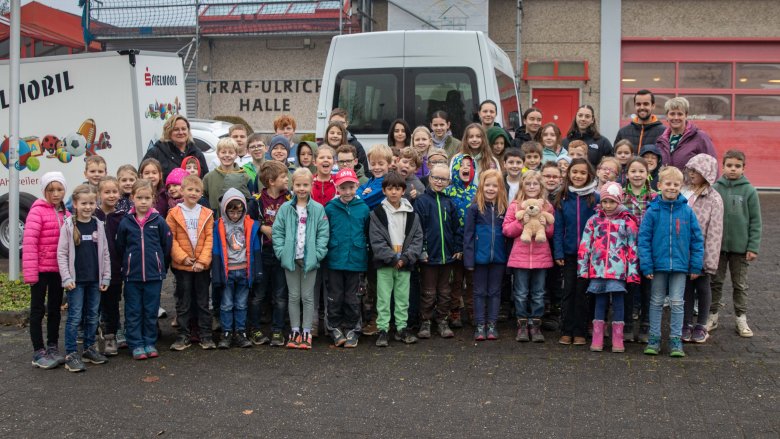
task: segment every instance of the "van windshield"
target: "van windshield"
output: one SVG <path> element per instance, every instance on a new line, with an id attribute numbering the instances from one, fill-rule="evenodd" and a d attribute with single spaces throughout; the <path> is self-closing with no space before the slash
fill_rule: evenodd
<path id="1" fill-rule="evenodd" d="M 348 112 L 350 123 L 350 131 L 355 134 L 387 134 L 394 119 L 403 118 L 413 127 L 420 125 L 430 126 L 431 114 L 439 110 L 447 112 L 451 121 L 452 135 L 460 140 L 466 125 L 474 120 L 475 106 L 478 101 L 476 79 L 475 73 L 470 68 L 454 67 L 440 68 L 348 70 L 340 72 L 336 80 L 333 107 L 343 108 Z"/>

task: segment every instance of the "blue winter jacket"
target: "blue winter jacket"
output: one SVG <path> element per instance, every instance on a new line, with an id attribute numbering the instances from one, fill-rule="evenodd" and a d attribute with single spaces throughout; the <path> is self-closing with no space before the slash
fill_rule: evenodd
<path id="1" fill-rule="evenodd" d="M 679 194 L 677 199 L 672 201 L 665 200 L 660 196 L 653 200 L 645 214 L 640 227 L 638 244 L 640 267 L 643 274 L 651 274 L 655 272 L 677 272 L 698 274 L 702 272 L 704 253 L 703 239 L 699 224 L 694 212 L 687 204 L 687 199 Z"/>
<path id="2" fill-rule="evenodd" d="M 172 234 L 165 220 L 156 210 L 152 210 L 148 215 L 142 225 L 136 219 L 134 207 L 121 221 L 117 230 L 115 247 L 117 254 L 122 256 L 122 275 L 125 281 L 159 281 L 165 279 L 172 246 Z"/>
<path id="3" fill-rule="evenodd" d="M 589 205 L 587 200 L 588 196 L 579 196 L 569 192 L 569 196 L 561 201 L 561 207 L 555 209 L 555 216 L 553 240 L 553 256 L 555 260 L 559 260 L 564 259 L 565 255 L 572 256 L 577 256 L 579 245 L 584 228 L 589 218 L 595 214 L 595 207 L 600 201 L 599 193 L 594 193 L 595 200 L 593 205 Z"/>
<path id="4" fill-rule="evenodd" d="M 463 244 L 463 238 L 456 207 L 450 197 L 441 192 L 436 192 L 429 188 L 414 202 L 414 210 L 418 214 L 423 230 L 423 255 L 421 259 L 425 260 L 427 255 L 427 264 L 434 265 L 440 265 L 454 262 L 454 254 L 462 252 Z"/>
<path id="5" fill-rule="evenodd" d="M 368 228 L 370 211 L 364 200 L 355 198 L 345 205 L 340 198 L 336 198 L 326 203 L 325 212 L 329 220 L 330 230 L 330 238 L 328 242 L 328 252 L 326 258 L 327 267 L 333 270 L 341 270 L 355 272 L 367 272 L 368 250 Z"/>
<path id="6" fill-rule="evenodd" d="M 382 190 L 382 185 L 384 178 L 384 176 L 377 178 L 373 177 L 364 184 L 359 187 L 356 193 L 366 203 L 370 210 L 373 210 L 380 205 L 385 198 L 385 196 Z M 369 194 L 363 195 L 363 191 L 368 188 L 372 189 Z"/>
<path id="7" fill-rule="evenodd" d="M 502 227 L 504 220 L 505 212 L 499 214 L 494 204 L 488 202 L 485 206 L 485 212 L 480 212 L 477 204 L 473 204 L 467 209 L 464 230 L 463 253 L 464 266 L 468 269 L 472 269 L 477 264 L 507 264 L 506 240 L 502 231 Z"/>

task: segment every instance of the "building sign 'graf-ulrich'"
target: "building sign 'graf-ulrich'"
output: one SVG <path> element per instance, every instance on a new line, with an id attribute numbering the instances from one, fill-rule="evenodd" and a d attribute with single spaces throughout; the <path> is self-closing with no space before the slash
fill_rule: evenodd
<path id="1" fill-rule="evenodd" d="M 212 95 L 231 95 L 222 97 L 233 101 L 231 106 L 236 114 L 247 112 L 294 112 L 305 111 L 301 108 L 294 108 L 293 104 L 300 101 L 296 97 L 303 95 L 312 95 L 315 103 L 321 87 L 321 79 L 296 79 L 292 80 L 272 79 L 270 80 L 214 80 L 206 82 L 206 92 Z"/>

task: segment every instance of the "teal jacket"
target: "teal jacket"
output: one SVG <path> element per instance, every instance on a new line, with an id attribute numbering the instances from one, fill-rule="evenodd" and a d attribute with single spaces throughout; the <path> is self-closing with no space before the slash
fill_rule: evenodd
<path id="1" fill-rule="evenodd" d="M 723 232 L 721 252 L 745 253 L 749 251 L 758 254 L 760 246 L 762 227 L 762 221 L 758 193 L 744 175 L 735 180 L 730 180 L 723 176 L 718 179 L 713 186 L 722 198 L 724 210 Z"/>
<path id="2" fill-rule="evenodd" d="M 329 229 L 328 219 L 323 206 L 310 198 L 306 206 L 307 216 L 303 264 L 304 272 L 315 271 L 328 253 Z M 291 200 L 285 203 L 280 207 L 272 227 L 272 240 L 274 252 L 282 267 L 289 271 L 295 271 L 296 267 L 295 258 L 295 252 L 297 229 L 299 219 L 296 208 L 297 197 L 293 196 Z"/>
<path id="3" fill-rule="evenodd" d="M 356 197 L 345 205 L 340 198 L 335 198 L 326 204 L 325 209 L 330 227 L 330 239 L 328 243 L 327 267 L 333 270 L 339 270 L 355 272 L 363 272 L 367 271 L 368 251 L 368 228 L 370 211 L 365 201 Z"/>

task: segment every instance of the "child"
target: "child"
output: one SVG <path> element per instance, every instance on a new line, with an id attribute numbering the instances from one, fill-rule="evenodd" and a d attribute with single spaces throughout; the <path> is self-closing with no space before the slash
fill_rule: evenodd
<path id="1" fill-rule="evenodd" d="M 100 204 L 95 211 L 95 216 L 103 223 L 107 239 L 111 265 L 111 280 L 107 290 L 100 295 L 100 312 L 105 326 L 103 332 L 103 354 L 107 356 L 113 356 L 118 354 L 118 347 L 116 337 L 120 322 L 119 301 L 121 300 L 122 290 L 121 274 L 119 270 L 120 257 L 116 253 L 114 246 L 115 233 L 119 223 L 126 212 L 117 210 L 116 207 L 120 198 L 120 188 L 118 180 L 111 176 L 103 178 L 98 186 L 98 199 Z"/>
<path id="2" fill-rule="evenodd" d="M 259 222 L 262 235 L 262 269 L 265 274 L 266 278 L 263 282 L 256 282 L 252 290 L 249 311 L 250 339 L 256 345 L 261 345 L 269 342 L 269 338 L 262 333 L 260 325 L 261 308 L 266 296 L 269 291 L 273 305 L 270 346 L 279 347 L 285 344 L 283 333 L 288 300 L 285 276 L 279 261 L 275 255 L 272 243 L 272 228 L 281 206 L 291 198 L 288 189 L 288 169 L 280 162 L 271 160 L 264 163 L 260 169 L 260 174 L 264 187 L 261 191 L 259 197 L 250 200 L 251 207 L 249 211 L 252 218 Z"/>
<path id="3" fill-rule="evenodd" d="M 569 157 L 573 160 L 577 158 L 581 158 L 588 159 L 588 145 L 584 141 L 578 140 L 574 140 L 569 143 L 567 151 Z"/>
<path id="4" fill-rule="evenodd" d="M 507 208 L 507 200 L 500 174 L 497 170 L 489 170 L 484 173 L 474 201 L 468 208 L 464 225 L 463 262 L 466 269 L 473 272 L 475 329 L 474 337 L 475 341 L 492 340 L 498 339 L 497 323 L 502 281 L 507 260 L 505 239 L 502 233 L 502 226 Z"/>
<path id="5" fill-rule="evenodd" d="M 168 200 L 168 210 L 169 210 L 179 204 L 183 198 L 183 194 L 181 191 L 181 186 L 183 178 L 189 174 L 184 169 L 176 168 L 171 171 L 166 179 L 166 185 Z"/>
<path id="6" fill-rule="evenodd" d="M 642 157 L 635 157 L 627 164 L 627 173 L 623 199 L 623 204 L 635 218 L 638 226 L 641 226 L 642 219 L 650 203 L 659 194 L 650 188 L 650 180 L 648 176 L 648 164 Z M 633 314 L 640 318 L 640 325 L 637 340 L 642 343 L 647 343 L 649 332 L 649 303 L 651 291 L 651 281 L 640 274 L 640 284 L 630 284 L 628 288 L 629 292 L 625 297 L 625 315 L 632 313 L 632 318 L 627 320 L 624 330 L 624 340 L 633 342 L 634 338 Z"/>
<path id="7" fill-rule="evenodd" d="M 397 168 L 397 173 L 405 178 L 406 186 L 406 190 L 403 197 L 412 202 L 419 197 L 425 192 L 425 188 L 416 173 L 420 165 L 420 157 L 413 147 L 406 147 L 401 150 Z M 427 173 L 430 174 L 430 169 L 427 169 Z M 424 158 L 427 160 L 427 156 Z"/>
<path id="8" fill-rule="evenodd" d="M 359 187 L 357 193 L 359 197 L 363 199 L 371 210 L 379 206 L 384 198 L 383 190 L 381 190 L 383 180 L 389 169 L 390 164 L 393 162 L 393 154 L 391 149 L 385 145 L 378 144 L 371 147 L 368 152 L 369 165 L 373 176 L 364 184 Z"/>
<path id="9" fill-rule="evenodd" d="M 212 259 L 213 294 L 222 289 L 219 312 L 222 335 L 217 347 L 221 349 L 229 349 L 231 344 L 241 348 L 249 348 L 253 344 L 246 336 L 246 323 L 248 296 L 253 283 L 261 281 L 262 267 L 260 260 L 262 253 L 262 242 L 259 236 L 259 225 L 247 215 L 247 204 L 243 194 L 237 188 L 228 188 L 220 202 L 221 216 L 214 224 Z"/>
<path id="10" fill-rule="evenodd" d="M 313 173 L 316 173 L 317 171 L 314 161 L 318 153 L 318 148 L 316 143 L 308 141 L 302 141 L 298 143 L 296 150 L 296 160 L 298 167 L 304 167 L 308 169 Z"/>
<path id="11" fill-rule="evenodd" d="M 452 135 L 451 129 L 451 122 L 450 115 L 444 111 L 438 110 L 431 115 L 431 120 L 432 142 L 436 150 L 437 149 L 443 149 L 447 156 L 450 157 L 456 154 L 460 149 L 460 141 Z"/>
<path id="12" fill-rule="evenodd" d="M 670 332 L 670 357 L 685 357 L 682 345 L 681 336 L 684 315 L 683 304 L 686 279 L 689 274 L 692 281 L 700 276 L 703 263 L 703 242 L 700 228 L 694 212 L 687 204 L 685 198 L 679 194 L 683 181 L 683 174 L 676 167 L 666 166 L 659 173 L 659 185 L 661 196 L 652 201 L 641 223 L 639 235 L 639 258 L 642 272 L 647 278 L 652 280 L 652 287 L 649 312 L 650 328 L 649 338 L 644 353 L 650 355 L 658 355 L 661 347 L 661 322 L 664 298 L 668 295 L 671 307 Z"/>
<path id="13" fill-rule="evenodd" d="M 622 186 L 626 185 L 627 166 L 629 162 L 634 156 L 634 148 L 630 141 L 626 139 L 622 139 L 615 144 L 614 149 L 614 154 L 616 159 L 620 165 L 620 170 L 615 181 L 617 181 Z"/>
<path id="14" fill-rule="evenodd" d="M 199 176 L 201 175 L 200 162 L 195 156 L 186 156 L 182 161 L 181 168 L 185 170 L 188 175 L 194 175 Z"/>
<path id="15" fill-rule="evenodd" d="M 153 158 L 149 158 L 142 161 L 139 167 L 140 178 L 150 182 L 155 195 L 155 200 L 153 206 L 164 219 L 167 216 L 168 204 L 168 197 L 163 180 L 163 170 L 160 162 Z"/>
<path id="16" fill-rule="evenodd" d="M 457 158 L 467 155 L 472 158 L 472 166 L 474 170 L 473 177 L 475 188 L 479 181 L 479 175 L 483 170 L 492 169 L 500 169 L 500 165 L 497 159 L 493 156 L 491 148 L 488 142 L 486 131 L 480 123 L 472 123 L 466 127 L 460 151 L 452 158 L 451 169 Z"/>
<path id="17" fill-rule="evenodd" d="M 85 165 L 84 176 L 87 180 L 83 184 L 88 184 L 97 190 L 98 185 L 101 179 L 107 175 L 107 164 L 104 158 L 98 155 L 93 155 L 85 157 Z M 74 212 L 71 198 L 66 203 L 66 207 L 69 211 Z"/>
<path id="18" fill-rule="evenodd" d="M 704 263 L 702 276 L 686 283 L 684 302 L 684 324 L 681 337 L 684 342 L 705 343 L 708 337 L 706 326 L 709 316 L 709 310 L 711 303 L 710 276 L 717 275 L 723 231 L 724 206 L 721 196 L 711 185 L 715 183 L 718 171 L 716 158 L 703 153 L 690 158 L 686 166 L 689 185 L 681 191 L 687 199 L 687 204 L 693 209 L 701 229 L 704 242 Z M 697 298 L 699 308 L 697 325 L 693 327 L 694 302 Z"/>
<path id="19" fill-rule="evenodd" d="M 289 293 L 288 298 L 288 307 L 291 326 L 291 332 L 286 347 L 296 349 L 311 349 L 311 332 L 314 315 L 314 289 L 316 278 L 316 271 L 328 252 L 329 231 L 328 220 L 322 205 L 311 199 L 312 174 L 307 168 L 299 168 L 293 174 L 293 183 L 294 197 L 280 208 L 273 226 L 273 245 L 275 254 L 284 269 Z M 301 303 L 303 303 L 303 325 L 301 329 Z"/>
<path id="20" fill-rule="evenodd" d="M 143 360 L 160 356 L 155 346 L 158 334 L 157 321 L 162 283 L 166 276 L 168 260 L 172 244 L 170 229 L 162 217 L 153 207 L 155 192 L 150 180 L 137 180 L 132 189 L 132 199 L 134 206 L 121 221 L 116 234 L 116 244 L 117 254 L 122 255 L 122 271 L 124 278 L 125 320 L 127 343 L 135 360 Z"/>
<path id="21" fill-rule="evenodd" d="M 400 159 L 400 155 L 401 147 L 395 146 L 391 146 L 393 147 L 390 147 L 393 157 L 392 161 L 389 167 L 389 171 L 387 172 L 397 172 L 397 168 L 398 160 Z"/>
<path id="22" fill-rule="evenodd" d="M 290 151 L 290 142 L 286 136 L 282 135 L 276 135 L 271 138 L 269 149 L 269 155 L 272 160 L 282 163 L 288 170 L 288 182 L 291 186 L 292 182 L 291 176 L 295 168 L 294 163 L 295 159 L 293 157 L 291 162 L 289 157 Z M 290 185 L 287 190 L 291 189 Z"/>
<path id="23" fill-rule="evenodd" d="M 450 280 L 452 265 L 456 260 L 462 260 L 462 251 L 463 237 L 455 205 L 449 197 L 442 192 L 449 183 L 449 168 L 445 165 L 438 165 L 431 170 L 429 187 L 415 202 L 416 211 L 423 229 L 423 250 L 420 258 L 422 275 L 421 316 L 421 325 L 417 337 L 421 339 L 431 338 L 431 320 L 434 315 L 434 307 L 439 333 L 442 338 L 452 338 L 454 334 L 448 325 L 448 317 L 452 308 Z"/>
<path id="24" fill-rule="evenodd" d="M 93 216 L 96 207 L 97 189 L 88 184 L 78 186 L 74 190 L 72 196 L 75 212 L 75 222 L 72 216 L 66 219 L 60 233 L 57 252 L 57 259 L 63 287 L 68 291 L 68 315 L 65 334 L 65 346 L 66 350 L 65 367 L 69 372 L 79 372 L 87 370 L 83 361 L 101 365 L 109 360 L 98 351 L 95 342 L 95 335 L 97 331 L 101 292 L 105 292 L 109 286 L 111 273 L 110 258 L 103 223 Z M 84 317 L 84 350 L 81 356 L 78 351 L 77 334 Z"/>
<path id="25" fill-rule="evenodd" d="M 620 163 L 614 157 L 608 156 L 604 156 L 601 160 L 597 168 L 597 179 L 598 177 L 597 190 L 598 190 L 607 182 L 615 182 L 617 179 L 621 169 Z"/>
<path id="26" fill-rule="evenodd" d="M 362 166 L 358 161 L 356 148 L 352 145 L 348 144 L 340 145 L 336 152 L 336 160 L 339 169 L 350 169 L 354 171 L 359 181 L 359 185 L 363 185 L 367 183 L 368 179 L 365 175 L 365 171 Z"/>
<path id="27" fill-rule="evenodd" d="M 177 318 L 180 322 L 177 332 L 177 340 L 171 345 L 170 350 L 180 351 L 188 348 L 191 344 L 190 322 L 196 319 L 201 348 L 206 349 L 215 349 L 211 334 L 211 313 L 209 309 L 209 300 L 210 268 L 212 259 L 214 218 L 212 210 L 197 204 L 202 195 L 203 183 L 197 175 L 188 175 L 181 181 L 182 202 L 170 210 L 166 221 L 172 233 L 172 245 L 171 254 L 172 270 L 176 279 L 175 292 Z M 169 176 L 174 174 L 175 169 Z"/>
<path id="28" fill-rule="evenodd" d="M 758 256 L 762 230 L 762 222 L 758 193 L 744 175 L 745 161 L 744 152 L 737 150 L 729 150 L 723 156 L 723 174 L 713 187 L 720 194 L 724 204 L 723 235 L 718 269 L 712 283 L 712 302 L 708 324 L 708 331 L 718 327 L 718 308 L 724 306 L 721 302 L 723 285 L 728 269 L 730 271 L 733 288 L 733 299 L 736 318 L 736 331 L 742 337 L 752 337 L 753 333 L 747 323 L 746 315 L 747 307 L 747 271 L 749 263 L 755 261 Z"/>
<path id="29" fill-rule="evenodd" d="M 507 203 L 511 200 L 515 199 L 519 190 L 523 169 L 523 154 L 520 148 L 512 147 L 507 149 L 503 157 L 504 163 L 503 167 L 506 174 L 505 187 L 507 195 Z"/>
<path id="30" fill-rule="evenodd" d="M 537 142 L 532 141 L 530 142 L 526 142 L 522 144 L 521 148 L 524 158 L 524 166 L 522 172 L 524 173 L 529 170 L 533 170 L 537 171 L 540 169 L 542 154 L 542 146 Z"/>
<path id="31" fill-rule="evenodd" d="M 452 159 L 450 184 L 443 192 L 455 203 L 460 228 L 459 235 L 462 236 L 465 223 L 466 212 L 476 193 L 477 185 L 474 180 L 475 174 L 472 157 L 467 154 L 458 154 Z M 455 261 L 453 268 L 453 284 L 451 298 L 450 324 L 455 328 L 462 327 L 461 308 L 465 309 L 471 323 L 473 320 L 472 272 L 466 271 L 462 261 Z"/>
<path id="32" fill-rule="evenodd" d="M 355 196 L 359 179 L 353 170 L 346 168 L 339 171 L 334 178 L 339 196 L 326 204 L 325 209 L 330 229 L 327 262 L 329 286 L 327 293 L 327 302 L 325 322 L 336 347 L 357 348 L 361 325 L 361 304 L 359 294 L 360 274 L 367 270 L 367 236 L 370 211 L 363 200 Z"/>
<path id="33" fill-rule="evenodd" d="M 563 292 L 562 283 L 563 285 L 562 270 L 558 264 L 554 264 L 546 270 L 545 287 L 545 312 L 542 318 L 542 330 L 558 331 L 560 324 L 560 309 Z M 543 181 L 543 185 L 546 191 L 548 201 L 553 205 L 562 188 L 562 173 L 555 161 L 545 161 L 541 172 Z"/>
<path id="34" fill-rule="evenodd" d="M 96 188 L 98 204 L 95 210 L 94 215 L 101 221 L 105 222 L 107 215 L 115 211 L 120 198 L 120 189 L 118 180 L 112 176 L 109 176 L 102 178 Z"/>
<path id="35" fill-rule="evenodd" d="M 595 317 L 593 321 L 593 334 L 590 351 L 602 352 L 608 304 L 612 302 L 612 352 L 625 352 L 623 335 L 624 323 L 624 310 L 623 299 L 626 292 L 626 283 L 635 284 L 639 282 L 637 250 L 636 245 L 638 226 L 634 218 L 622 204 L 623 190 L 617 182 L 607 182 L 600 190 L 600 209 L 586 223 L 578 250 L 579 278 L 590 279 L 587 292 L 595 296 Z"/>
<path id="36" fill-rule="evenodd" d="M 567 150 L 562 147 L 561 142 L 561 132 L 557 125 L 551 122 L 544 125 L 541 129 L 540 138 L 541 136 L 542 154 L 542 163 L 545 163 L 549 161 L 556 162 L 562 157 L 568 155 Z"/>
<path id="37" fill-rule="evenodd" d="M 235 141 L 230 138 L 222 138 L 217 145 L 217 153 L 220 163 L 219 167 L 209 172 L 203 179 L 204 190 L 203 194 L 209 201 L 209 208 L 216 213 L 221 213 L 221 206 L 220 201 L 228 189 L 233 188 L 237 189 L 245 198 L 250 196 L 248 185 L 249 180 L 246 172 L 235 163 L 237 146 Z"/>
<path id="38" fill-rule="evenodd" d="M 336 187 L 332 177 L 332 173 L 334 158 L 334 151 L 329 145 L 323 145 L 314 151 L 316 155 L 313 168 L 315 169 L 316 174 L 312 185 L 311 198 L 323 206 L 336 197 Z M 320 302 L 322 297 L 327 297 L 327 283 L 326 269 L 322 267 L 317 270 L 314 291 L 314 319 L 311 333 L 313 337 L 319 336 L 319 328 Z"/>
<path id="39" fill-rule="evenodd" d="M 431 132 L 424 126 L 418 126 L 412 133 L 412 151 L 415 152 L 418 158 L 418 162 L 416 166 L 416 175 L 418 179 L 428 175 L 430 172 L 431 167 L 428 162 L 429 154 L 434 150 Z M 401 148 L 399 159 L 403 158 L 403 150 L 406 148 Z"/>
<path id="40" fill-rule="evenodd" d="M 562 172 L 556 163 L 552 161 L 547 161 L 542 166 L 541 172 L 543 181 L 543 186 L 546 191 L 548 199 L 552 204 L 554 202 L 555 198 L 562 188 Z"/>
<path id="41" fill-rule="evenodd" d="M 135 182 L 138 178 L 138 173 L 133 165 L 126 164 L 121 166 L 120 166 L 117 172 L 117 178 L 119 182 L 120 190 L 120 197 L 116 206 L 116 210 L 127 212 L 132 208 L 131 195 L 132 188 Z"/>
<path id="42" fill-rule="evenodd" d="M 438 148 L 434 148 L 428 155 L 428 164 L 431 168 L 437 164 L 443 164 L 449 167 L 449 156 L 446 150 Z M 420 182 L 424 188 L 429 186 L 429 175 L 428 175 L 420 178 Z"/>
<path id="43" fill-rule="evenodd" d="M 253 195 L 257 195 L 263 187 L 263 185 L 259 175 L 259 171 L 265 161 L 265 155 L 267 151 L 267 148 L 262 135 L 258 133 L 254 133 L 248 137 L 248 150 L 252 159 L 251 161 L 243 165 L 243 168 L 247 175 L 248 179 L 248 190 Z"/>
<path id="44" fill-rule="evenodd" d="M 322 144 L 327 145 L 334 149 L 334 150 L 347 143 L 347 137 L 344 123 L 340 121 L 332 121 L 328 123 L 325 132 L 325 138 Z"/>
<path id="45" fill-rule="evenodd" d="M 663 164 L 662 155 L 656 144 L 648 144 L 642 146 L 639 155 L 647 162 L 650 184 L 650 188 L 654 191 L 658 191 L 658 173 L 660 168 Z"/>
<path id="46" fill-rule="evenodd" d="M 514 240 L 507 266 L 513 269 L 513 292 L 518 329 L 515 340 L 519 342 L 544 342 L 544 337 L 541 332 L 541 321 L 544 311 L 544 302 L 546 270 L 553 265 L 551 250 L 548 242 L 540 242 L 533 240 L 526 242 L 520 237 L 524 229 L 524 216 L 526 212 L 523 201 L 534 199 L 542 201 L 542 211 L 552 215 L 554 211 L 553 205 L 548 201 L 541 175 L 538 171 L 528 170 L 523 174 L 520 190 L 516 199 L 510 203 L 502 226 L 504 235 Z M 540 217 L 548 241 L 552 238 L 554 229 L 553 222 L 547 222 L 541 214 Z M 531 309 L 530 314 L 528 310 L 529 304 Z"/>
<path id="47" fill-rule="evenodd" d="M 504 162 L 504 153 L 508 147 L 512 145 L 512 142 L 507 133 L 503 128 L 496 126 L 492 126 L 487 131 L 487 135 L 493 156 L 497 158 L 500 164 Z"/>
<path id="48" fill-rule="evenodd" d="M 34 350 L 32 366 L 44 369 L 52 369 L 66 361 L 58 349 L 58 344 L 63 288 L 57 258 L 57 250 L 60 232 L 66 218 L 70 217 L 70 213 L 65 207 L 63 201 L 66 192 L 67 184 L 64 175 L 60 172 L 47 172 L 41 176 L 41 187 L 44 198 L 35 201 L 29 211 L 25 223 L 23 236 L 22 267 L 24 282 L 30 285 L 31 300 L 30 305 L 30 335 Z M 47 316 L 47 344 L 43 342 L 42 325 L 44 316 Z"/>
<path id="49" fill-rule="evenodd" d="M 553 248 L 555 263 L 562 268 L 564 283 L 564 294 L 562 301 L 563 326 L 559 343 L 567 345 L 585 345 L 587 304 L 585 293 L 588 287 L 587 279 L 578 278 L 577 273 L 578 263 L 577 254 L 582 232 L 586 222 L 595 212 L 595 206 L 599 202 L 596 187 L 595 171 L 586 158 L 574 158 L 569 167 L 561 190 L 555 200 L 555 224 L 553 242 Z"/>
<path id="50" fill-rule="evenodd" d="M 563 176 L 567 175 L 568 169 L 571 163 L 572 159 L 571 157 L 567 156 L 562 156 L 558 158 L 557 164 Z"/>
<path id="51" fill-rule="evenodd" d="M 379 336 L 375 344 L 379 347 L 387 347 L 389 343 L 390 303 L 394 300 L 395 306 L 393 314 L 397 332 L 394 338 L 407 344 L 415 343 L 417 339 L 406 326 L 408 305 L 410 269 L 418 260 L 422 251 L 423 234 L 419 219 L 409 202 L 401 197 L 406 189 L 404 179 L 396 173 L 390 173 L 382 180 L 382 190 L 386 197 L 381 203 L 381 207 L 373 210 L 370 216 L 369 237 L 374 263 L 377 268 L 377 324 L 379 331 Z"/>

